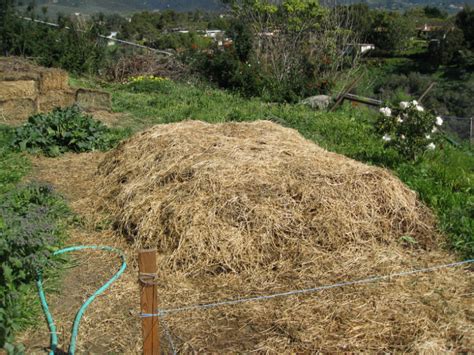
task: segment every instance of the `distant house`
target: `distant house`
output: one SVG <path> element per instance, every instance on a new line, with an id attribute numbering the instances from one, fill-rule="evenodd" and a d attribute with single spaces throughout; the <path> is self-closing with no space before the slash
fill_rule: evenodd
<path id="1" fill-rule="evenodd" d="M 417 28 L 418 36 L 420 38 L 426 39 L 430 39 L 438 35 L 439 33 L 448 31 L 454 29 L 454 26 L 443 23 L 435 24 L 429 24 L 425 23 Z"/>
<path id="2" fill-rule="evenodd" d="M 220 30 L 206 30 L 204 36 L 207 37 L 217 40 L 218 37 L 222 37 L 224 35 L 224 31 Z"/>
<path id="3" fill-rule="evenodd" d="M 358 54 L 363 55 L 370 51 L 375 49 L 375 45 L 374 44 L 364 43 L 356 43 L 354 44 L 349 44 L 344 51 L 344 54 L 349 55 L 354 55 Z"/>
<path id="4" fill-rule="evenodd" d="M 375 45 L 373 44 L 356 44 L 357 47 L 360 53 L 363 54 L 367 52 L 375 49 Z"/>

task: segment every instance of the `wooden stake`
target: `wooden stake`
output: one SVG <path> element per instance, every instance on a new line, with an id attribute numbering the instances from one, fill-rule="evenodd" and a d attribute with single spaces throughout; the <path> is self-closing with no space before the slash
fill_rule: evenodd
<path id="1" fill-rule="evenodd" d="M 156 249 L 150 249 L 146 250 L 140 250 L 138 255 L 139 271 L 140 292 L 141 300 L 141 310 L 142 314 L 156 314 L 158 309 L 157 290 L 156 282 L 155 278 L 157 269 L 156 260 Z M 142 320 L 143 346 L 143 353 L 146 355 L 158 355 L 160 351 L 159 324 L 159 320 L 157 316 L 151 317 L 143 317 Z"/>
<path id="2" fill-rule="evenodd" d="M 334 111 L 343 101 L 345 98 L 346 94 L 348 94 L 357 84 L 362 78 L 363 76 L 363 74 L 362 74 L 352 82 L 351 83 L 347 88 L 343 89 L 343 90 L 333 106 L 329 111 L 330 112 Z"/>
<path id="3" fill-rule="evenodd" d="M 433 82 L 432 82 L 419 98 L 417 101 L 420 103 L 431 90 L 434 86 L 437 83 Z"/>

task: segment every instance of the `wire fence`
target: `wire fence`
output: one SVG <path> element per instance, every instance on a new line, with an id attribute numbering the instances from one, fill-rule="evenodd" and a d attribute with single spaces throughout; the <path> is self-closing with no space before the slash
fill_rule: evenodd
<path id="1" fill-rule="evenodd" d="M 357 280 L 354 280 L 302 289 L 295 290 L 258 296 L 252 296 L 226 300 L 222 300 L 208 303 L 187 305 L 182 307 L 158 309 L 157 313 L 149 314 L 145 313 L 140 315 L 141 318 L 154 317 L 158 318 L 163 327 L 165 338 L 173 355 L 177 353 L 177 349 L 175 345 L 171 331 L 165 319 L 169 315 L 196 310 L 204 310 L 219 307 L 230 306 L 244 303 L 264 301 L 282 297 L 289 297 L 304 294 L 308 294 L 320 292 L 331 289 L 360 285 L 385 281 L 390 281 L 395 278 L 404 277 L 419 274 L 432 272 L 444 269 L 457 267 L 474 263 L 474 259 L 471 259 L 463 261 L 404 271 L 385 275 L 379 275 Z"/>
<path id="2" fill-rule="evenodd" d="M 464 117 L 442 116 L 444 122 L 443 127 L 444 131 L 454 137 L 455 139 L 461 143 L 468 143 L 473 146 L 474 142 L 474 117 L 468 118 L 469 117 Z"/>

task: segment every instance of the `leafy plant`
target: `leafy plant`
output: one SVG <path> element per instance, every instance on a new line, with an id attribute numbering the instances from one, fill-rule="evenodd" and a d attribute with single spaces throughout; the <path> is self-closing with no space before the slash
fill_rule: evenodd
<path id="1" fill-rule="evenodd" d="M 103 124 L 99 121 L 94 120 L 91 116 L 82 114 L 76 106 L 63 109 L 58 108 L 50 113 L 31 116 L 26 124 L 16 129 L 13 144 L 18 149 L 34 153 L 42 152 L 46 155 L 51 156 L 57 156 L 68 151 L 77 152 L 83 152 L 97 150 L 105 150 L 113 146 L 117 141 L 117 137 Z"/>
<path id="2" fill-rule="evenodd" d="M 55 194 L 50 186 L 36 183 L 33 183 L 20 187 L 3 196 L 0 206 L 0 347 L 12 342 L 14 334 L 30 317 L 32 306 L 26 306 L 23 301 L 28 294 L 36 279 L 37 271 L 51 266 L 51 254 L 60 244 L 64 236 L 64 229 L 60 220 L 68 214 L 68 209 L 64 201 Z"/>

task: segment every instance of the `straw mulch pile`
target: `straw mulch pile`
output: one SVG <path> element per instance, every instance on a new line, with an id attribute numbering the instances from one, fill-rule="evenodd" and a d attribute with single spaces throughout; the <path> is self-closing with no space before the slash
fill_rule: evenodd
<path id="1" fill-rule="evenodd" d="M 321 285 L 449 262 L 453 259 L 441 249 L 433 218 L 429 210 L 417 200 L 417 195 L 386 170 L 366 165 L 320 148 L 294 131 L 269 122 L 212 124 L 189 121 L 154 127 L 133 137 L 108 154 L 99 167 L 96 191 L 99 209 L 108 213 L 116 229 L 130 241 L 132 247 L 157 247 L 159 252 L 159 293 L 163 308 Z M 382 283 L 336 289 L 315 294 L 179 314 L 167 317 L 174 340 L 181 351 L 266 351 L 270 352 L 388 350 L 419 351 L 465 350 L 473 347 L 472 275 L 464 269 L 451 269 Z"/>

